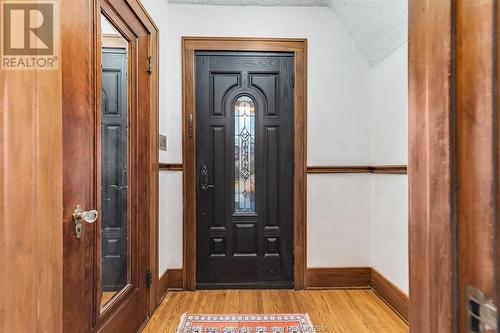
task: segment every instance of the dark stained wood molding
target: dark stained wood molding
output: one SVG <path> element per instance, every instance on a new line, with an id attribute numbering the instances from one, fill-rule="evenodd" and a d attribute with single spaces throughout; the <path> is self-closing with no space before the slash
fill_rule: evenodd
<path id="1" fill-rule="evenodd" d="M 408 296 L 379 272 L 375 269 L 371 267 L 371 285 L 372 289 L 376 292 L 378 296 L 386 302 L 401 318 L 408 322 L 409 318 L 409 300 Z"/>
<path id="2" fill-rule="evenodd" d="M 412 332 L 453 332 L 458 331 L 454 324 L 456 320 L 456 301 L 453 295 L 457 293 L 454 274 L 455 240 L 456 234 L 454 225 L 455 219 L 453 189 L 454 191 L 454 138 L 455 90 L 454 86 L 455 76 L 454 62 L 455 56 L 454 29 L 456 3 L 452 1 L 438 1 L 414 0 L 409 2 L 409 184 L 409 272 L 410 292 L 409 323 Z"/>
<path id="3" fill-rule="evenodd" d="M 407 165 L 383 165 L 379 166 L 311 166 L 307 167 L 307 174 L 318 174 L 341 173 L 361 173 L 384 174 L 408 174 L 407 168 L 408 169 Z M 179 171 L 183 170 L 183 163 L 159 163 L 159 170 Z"/>
<path id="4" fill-rule="evenodd" d="M 308 289 L 325 288 L 370 288 L 371 276 L 371 267 L 337 267 L 335 268 L 308 268 L 306 276 L 306 285 Z"/>
<path id="5" fill-rule="evenodd" d="M 159 163 L 159 168 L 160 170 L 177 171 L 183 171 L 183 164 L 179 163 Z"/>
<path id="6" fill-rule="evenodd" d="M 294 220 L 295 278 L 295 288 L 299 290 L 305 288 L 306 256 L 306 215 L 307 164 L 306 160 L 307 138 L 307 39 L 245 38 L 232 38 L 182 37 L 182 82 L 183 114 L 183 157 L 184 165 L 183 180 L 184 194 L 183 249 L 184 261 L 183 282 L 185 290 L 194 290 L 196 286 L 196 180 L 195 162 L 196 155 L 195 138 L 196 133 L 195 86 L 195 73 L 194 66 L 195 54 L 196 50 L 211 51 L 240 51 L 293 52 L 295 57 L 295 94 L 294 98 L 295 112 L 294 126 L 295 130 L 294 155 L 295 168 L 294 177 Z"/>
<path id="7" fill-rule="evenodd" d="M 408 174 L 408 167 L 405 165 L 383 165 L 381 166 L 374 166 L 370 167 L 371 169 L 371 173 L 376 174 Z"/>
<path id="8" fill-rule="evenodd" d="M 345 173 L 371 173 L 370 167 L 368 166 L 308 166 L 307 169 L 307 173 L 310 174 L 324 174 Z"/>
<path id="9" fill-rule="evenodd" d="M 158 280 L 158 288 L 157 299 L 157 303 L 161 303 L 163 299 L 166 295 L 168 291 L 169 287 L 168 275 L 168 271 L 167 269 Z"/>
<path id="10" fill-rule="evenodd" d="M 183 290 L 183 274 L 182 269 L 168 269 L 159 279 L 158 286 L 158 303 L 160 303 L 165 296 L 169 290 Z"/>
<path id="11" fill-rule="evenodd" d="M 170 269 L 166 272 L 168 272 L 169 280 L 169 289 L 181 290 L 183 287 L 183 270 L 181 269 Z"/>
<path id="12" fill-rule="evenodd" d="M 357 173 L 380 174 L 408 174 L 407 169 L 408 169 L 406 165 L 382 165 L 378 166 L 310 166 L 306 169 L 308 174 L 326 174 L 349 173 Z"/>

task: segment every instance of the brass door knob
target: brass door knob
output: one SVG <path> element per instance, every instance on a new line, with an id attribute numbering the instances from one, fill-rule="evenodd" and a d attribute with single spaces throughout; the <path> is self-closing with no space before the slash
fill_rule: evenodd
<path id="1" fill-rule="evenodd" d="M 78 204 L 75 209 L 73 214 L 73 218 L 75 225 L 75 234 L 77 239 L 80 239 L 81 237 L 83 222 L 91 224 L 95 222 L 96 221 L 98 217 L 98 213 L 96 210 L 84 211 L 82 207 Z"/>

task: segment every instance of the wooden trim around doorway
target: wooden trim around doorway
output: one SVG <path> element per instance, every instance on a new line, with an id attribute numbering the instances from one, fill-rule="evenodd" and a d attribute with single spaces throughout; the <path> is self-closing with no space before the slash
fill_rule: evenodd
<path id="1" fill-rule="evenodd" d="M 409 310 L 409 323 L 412 332 L 456 332 L 454 325 L 456 313 L 454 297 L 457 293 L 454 274 L 455 241 L 454 170 L 454 83 L 455 79 L 454 58 L 454 1 L 436 1 L 416 0 L 409 3 L 409 284 L 410 303 Z"/>
<path id="2" fill-rule="evenodd" d="M 129 5 L 145 26 L 150 36 L 149 41 L 149 55 L 151 60 L 150 85 L 150 89 L 151 95 L 150 99 L 149 128 L 149 137 L 152 138 L 149 143 L 149 200 L 149 222 L 148 226 L 150 247 L 148 260 L 153 276 L 158 276 L 159 266 L 158 262 L 159 252 L 159 206 L 158 202 L 159 190 L 159 139 L 158 135 L 159 131 L 159 70 L 160 66 L 159 43 L 159 28 L 143 5 L 139 0 L 127 1 Z M 158 298 L 159 290 L 159 281 L 153 277 L 151 289 L 149 289 L 148 304 L 149 315 L 151 316 L 161 302 Z"/>
<path id="3" fill-rule="evenodd" d="M 183 137 L 183 157 L 184 215 L 183 226 L 184 236 L 183 240 L 184 260 L 183 281 L 185 290 L 195 290 L 196 286 L 196 165 L 195 94 L 195 51 L 208 51 L 293 52 L 295 57 L 295 104 L 294 116 L 295 131 L 294 154 L 295 163 L 294 182 L 294 238 L 295 260 L 295 289 L 301 289 L 305 288 L 306 252 L 306 177 L 307 172 L 306 159 L 307 70 L 307 39 L 232 38 L 182 37 L 182 44 Z"/>

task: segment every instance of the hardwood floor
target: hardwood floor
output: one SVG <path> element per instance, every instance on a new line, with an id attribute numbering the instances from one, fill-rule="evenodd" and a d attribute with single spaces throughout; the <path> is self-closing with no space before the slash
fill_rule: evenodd
<path id="1" fill-rule="evenodd" d="M 354 333 L 371 332 L 387 333 L 392 332 L 409 332 L 408 327 L 372 290 L 311 290 L 303 291 L 253 290 L 249 291 L 237 290 L 232 291 L 225 290 L 221 291 L 171 292 L 167 295 L 143 331 L 149 333 L 157 332 L 168 333 L 175 333 L 181 315 L 186 312 L 199 314 L 204 313 L 216 314 L 225 313 L 253 313 L 258 314 L 269 313 L 308 313 L 318 333 L 337 333 L 350 332 Z"/>
<path id="2" fill-rule="evenodd" d="M 103 307 L 118 293 L 116 292 L 103 292 L 101 300 L 101 307 Z"/>

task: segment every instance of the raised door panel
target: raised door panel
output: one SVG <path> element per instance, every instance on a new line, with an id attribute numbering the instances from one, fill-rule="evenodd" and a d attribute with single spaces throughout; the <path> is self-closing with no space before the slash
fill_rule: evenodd
<path id="1" fill-rule="evenodd" d="M 197 185 L 197 283 L 199 288 L 255 286 L 274 287 L 293 287 L 293 89 L 293 56 L 280 54 L 211 54 L 205 52 L 196 56 L 196 105 Z M 209 188 L 202 185 L 214 185 Z"/>

